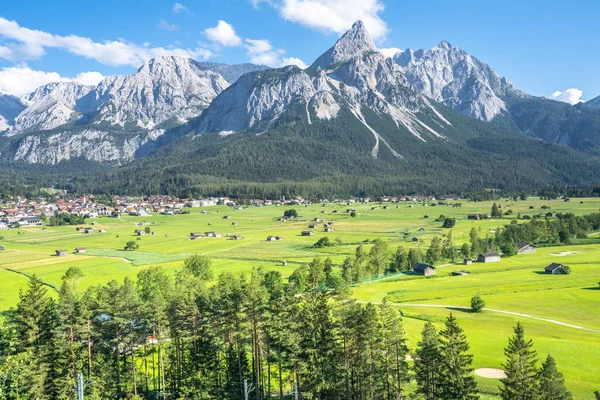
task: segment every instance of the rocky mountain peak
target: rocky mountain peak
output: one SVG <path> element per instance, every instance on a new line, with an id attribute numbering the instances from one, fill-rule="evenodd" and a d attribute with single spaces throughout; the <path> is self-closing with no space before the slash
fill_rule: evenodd
<path id="1" fill-rule="evenodd" d="M 359 20 L 353 24 L 352 28 L 339 38 L 333 47 L 332 47 L 322 55 L 311 65 L 311 69 L 321 68 L 322 69 L 328 69 L 339 64 L 347 61 L 354 57 L 359 56 L 372 51 L 377 51 L 377 48 L 363 22 Z"/>
<path id="2" fill-rule="evenodd" d="M 470 117 L 486 121 L 490 121 L 507 110 L 504 98 L 507 94 L 523 95 L 514 89 L 508 80 L 499 76 L 491 67 L 459 48 L 452 46 L 448 41 L 444 41 L 430 50 L 407 50 L 395 56 L 394 60 L 401 68 L 406 78 L 413 88 L 433 99 L 457 110 Z"/>
<path id="3" fill-rule="evenodd" d="M 446 50 L 448 50 L 452 48 L 452 46 L 448 41 L 444 40 L 442 40 L 440 44 L 439 43 L 438 48 Z"/>

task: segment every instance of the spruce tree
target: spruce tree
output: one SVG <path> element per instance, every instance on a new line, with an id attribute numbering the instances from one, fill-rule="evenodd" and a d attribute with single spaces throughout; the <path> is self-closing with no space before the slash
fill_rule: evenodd
<path id="1" fill-rule="evenodd" d="M 28 358 L 29 363 L 24 369 L 25 375 L 22 380 L 22 390 L 20 394 L 29 399 L 42 399 L 46 397 L 46 380 L 49 372 L 48 359 L 48 341 L 52 337 L 49 314 L 53 313 L 55 305 L 48 295 L 46 285 L 34 275 L 29 280 L 27 288 L 19 294 L 20 300 L 16 309 L 9 316 L 10 324 L 15 328 L 15 348 L 17 352 L 31 354 Z"/>
<path id="2" fill-rule="evenodd" d="M 508 347 L 504 349 L 507 360 L 503 367 L 508 377 L 502 379 L 500 390 L 502 399 L 507 400 L 533 400 L 537 399 L 539 390 L 538 371 L 536 366 L 537 362 L 537 354 L 533 347 L 533 343 L 531 339 L 525 340 L 524 329 L 520 322 L 514 327 L 514 335 L 509 340 Z"/>
<path id="3" fill-rule="evenodd" d="M 415 356 L 414 367 L 417 384 L 417 392 L 423 395 L 426 400 L 434 400 L 443 398 L 440 385 L 439 385 L 442 369 L 442 356 L 440 346 L 439 336 L 434 326 L 430 322 L 426 322 L 422 331 L 422 337 L 420 342 L 418 342 Z"/>
<path id="4" fill-rule="evenodd" d="M 440 389 L 442 394 L 442 398 L 450 400 L 454 399 L 458 400 L 473 399 L 477 399 L 477 385 L 473 373 L 472 362 L 473 356 L 467 353 L 469 349 L 466 337 L 463 330 L 459 326 L 455 317 L 450 313 L 445 323 L 445 328 L 440 333 L 440 349 L 442 357 L 442 362 L 440 382 Z"/>
<path id="5" fill-rule="evenodd" d="M 381 340 L 381 345 L 380 360 L 383 379 L 379 379 L 379 385 L 382 389 L 378 398 L 384 398 L 388 400 L 398 399 L 402 398 L 402 384 L 408 381 L 408 365 L 406 361 L 406 356 L 408 351 L 404 331 L 399 313 L 393 309 L 386 296 L 379 307 L 379 329 Z"/>
<path id="6" fill-rule="evenodd" d="M 558 372 L 554 358 L 552 356 L 548 355 L 542 366 L 539 376 L 540 382 L 540 400 L 571 400 L 573 395 L 565 388 L 563 373 Z"/>

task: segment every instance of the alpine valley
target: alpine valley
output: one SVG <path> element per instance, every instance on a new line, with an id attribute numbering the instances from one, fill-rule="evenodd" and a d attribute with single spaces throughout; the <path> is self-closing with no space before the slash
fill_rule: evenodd
<path id="1" fill-rule="evenodd" d="M 526 94 L 498 75 L 490 66 L 445 41 L 430 50 L 408 49 L 388 58 L 379 51 L 360 20 L 306 70 L 295 66 L 273 69 L 253 64 L 231 65 L 201 62 L 179 57 L 161 57 L 148 61 L 133 75 L 107 77 L 95 87 L 71 82 L 50 83 L 21 98 L 0 94 L 0 160 L 7 176 L 17 176 L 23 181 L 62 186 L 82 192 L 242 194 L 255 195 L 288 193 L 319 195 L 381 193 L 396 191 L 457 192 L 491 187 L 510 189 L 556 185 L 598 183 L 600 172 L 600 98 L 575 106 Z"/>

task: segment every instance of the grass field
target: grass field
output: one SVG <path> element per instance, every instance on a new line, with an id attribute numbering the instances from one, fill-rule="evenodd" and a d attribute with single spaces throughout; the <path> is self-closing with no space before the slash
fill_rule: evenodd
<path id="1" fill-rule="evenodd" d="M 278 270 L 285 276 L 316 256 L 330 257 L 338 264 L 353 254 L 358 244 L 380 237 L 389 241 L 390 248 L 419 246 L 426 250 L 433 236 L 447 233 L 435 219 L 441 214 L 459 219 L 453 230 L 454 242 L 459 246 L 467 240 L 472 227 L 480 228 L 483 237 L 509 220 L 467 220 L 467 214 L 490 212 L 491 202 L 462 202 L 462 207 L 391 204 L 387 210 L 376 204 L 336 204 L 295 207 L 301 216 L 288 222 L 276 221 L 288 207 L 252 207 L 240 210 L 222 206 L 191 210 L 191 214 L 174 216 L 155 215 L 146 217 L 100 218 L 95 229 L 106 228 L 106 233 L 85 234 L 76 232 L 75 227 L 34 227 L 0 232 L 7 250 L 0 252 L 0 312 L 17 304 L 19 291 L 33 273 L 52 286 L 59 286 L 62 274 L 73 265 L 85 272 L 84 285 L 92 285 L 126 277 L 134 277 L 141 269 L 159 265 L 174 272 L 189 254 L 206 254 L 212 259 L 214 273 L 229 272 L 236 274 L 247 272 L 254 266 L 262 266 L 267 270 Z M 364 302 L 377 302 L 387 295 L 404 314 L 404 322 L 411 349 L 415 346 L 424 322 L 431 321 L 440 326 L 450 311 L 454 312 L 468 336 L 474 356 L 474 368 L 500 368 L 504 358 L 503 350 L 517 320 L 523 323 L 541 358 L 551 352 L 565 376 L 569 388 L 577 399 L 593 398 L 593 391 L 600 389 L 600 297 L 600 243 L 539 248 L 535 254 L 515 256 L 493 264 L 453 265 L 441 266 L 435 276 L 428 278 L 406 275 L 369 283 L 353 288 L 353 296 Z M 600 199 L 573 199 L 569 202 L 531 199 L 525 201 L 501 200 L 502 210 L 513 209 L 513 216 L 553 212 L 572 212 L 580 216 L 600 210 Z M 334 222 L 335 232 L 324 233 L 320 221 L 313 237 L 299 235 L 315 217 Z M 477 294 L 483 297 L 489 310 L 476 314 L 454 308 L 468 306 L 470 297 Z M 541 272 L 551 262 L 567 263 L 572 269 L 572 274 L 552 276 Z M 495 379 L 477 378 L 486 398 L 494 398 L 498 383 Z M 311 246 L 323 236 L 341 240 L 342 245 L 316 250 Z M 189 240 L 190 232 L 219 231 L 223 237 Z M 126 241 L 135 240 L 141 246 L 135 251 L 122 251 Z M 133 231 L 147 226 L 155 233 L 138 238 Z M 472 274 L 464 276 L 452 276 L 451 271 L 467 268 Z M 283 235 L 284 241 L 266 242 L 267 235 Z M 345 212 L 347 208 L 357 209 L 359 215 L 354 219 Z M 63 257 L 53 256 L 59 248 L 69 252 Z M 243 234 L 242 240 L 232 240 L 226 235 Z M 74 254 L 77 247 L 88 248 L 85 254 Z M 411 242 L 413 235 L 421 238 L 419 243 Z M 541 210 L 542 205 L 548 206 L 551 210 Z"/>

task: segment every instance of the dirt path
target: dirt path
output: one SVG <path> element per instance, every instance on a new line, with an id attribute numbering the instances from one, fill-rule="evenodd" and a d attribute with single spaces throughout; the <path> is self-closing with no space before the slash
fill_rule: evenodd
<path id="1" fill-rule="evenodd" d="M 596 329 L 588 328 L 563 322 L 552 319 L 540 317 L 533 316 L 528 314 L 516 312 L 505 310 L 494 309 L 490 308 L 483 308 L 483 310 L 487 311 L 522 317 L 550 323 L 558 325 L 575 329 L 587 331 L 589 332 L 600 333 L 600 330 Z M 451 309 L 470 310 L 470 307 L 449 305 L 430 304 L 426 304 L 394 303 L 393 306 L 399 306 L 418 307 L 422 307 L 445 308 Z M 369 303 L 362 301 L 357 301 L 360 303 Z M 378 304 L 378 302 L 374 302 L 374 304 Z"/>
<path id="2" fill-rule="evenodd" d="M 559 321 L 547 318 L 533 316 L 528 314 L 510 311 L 506 310 L 502 310 L 489 308 L 485 308 L 482 310 L 493 312 L 523 317 L 541 321 L 576 329 L 599 333 L 600 333 L 600 330 L 583 327 Z M 470 310 L 470 307 L 458 306 L 446 305 L 424 304 L 397 304 L 402 306 L 423 307 L 448 308 L 456 308 L 466 310 Z"/>

